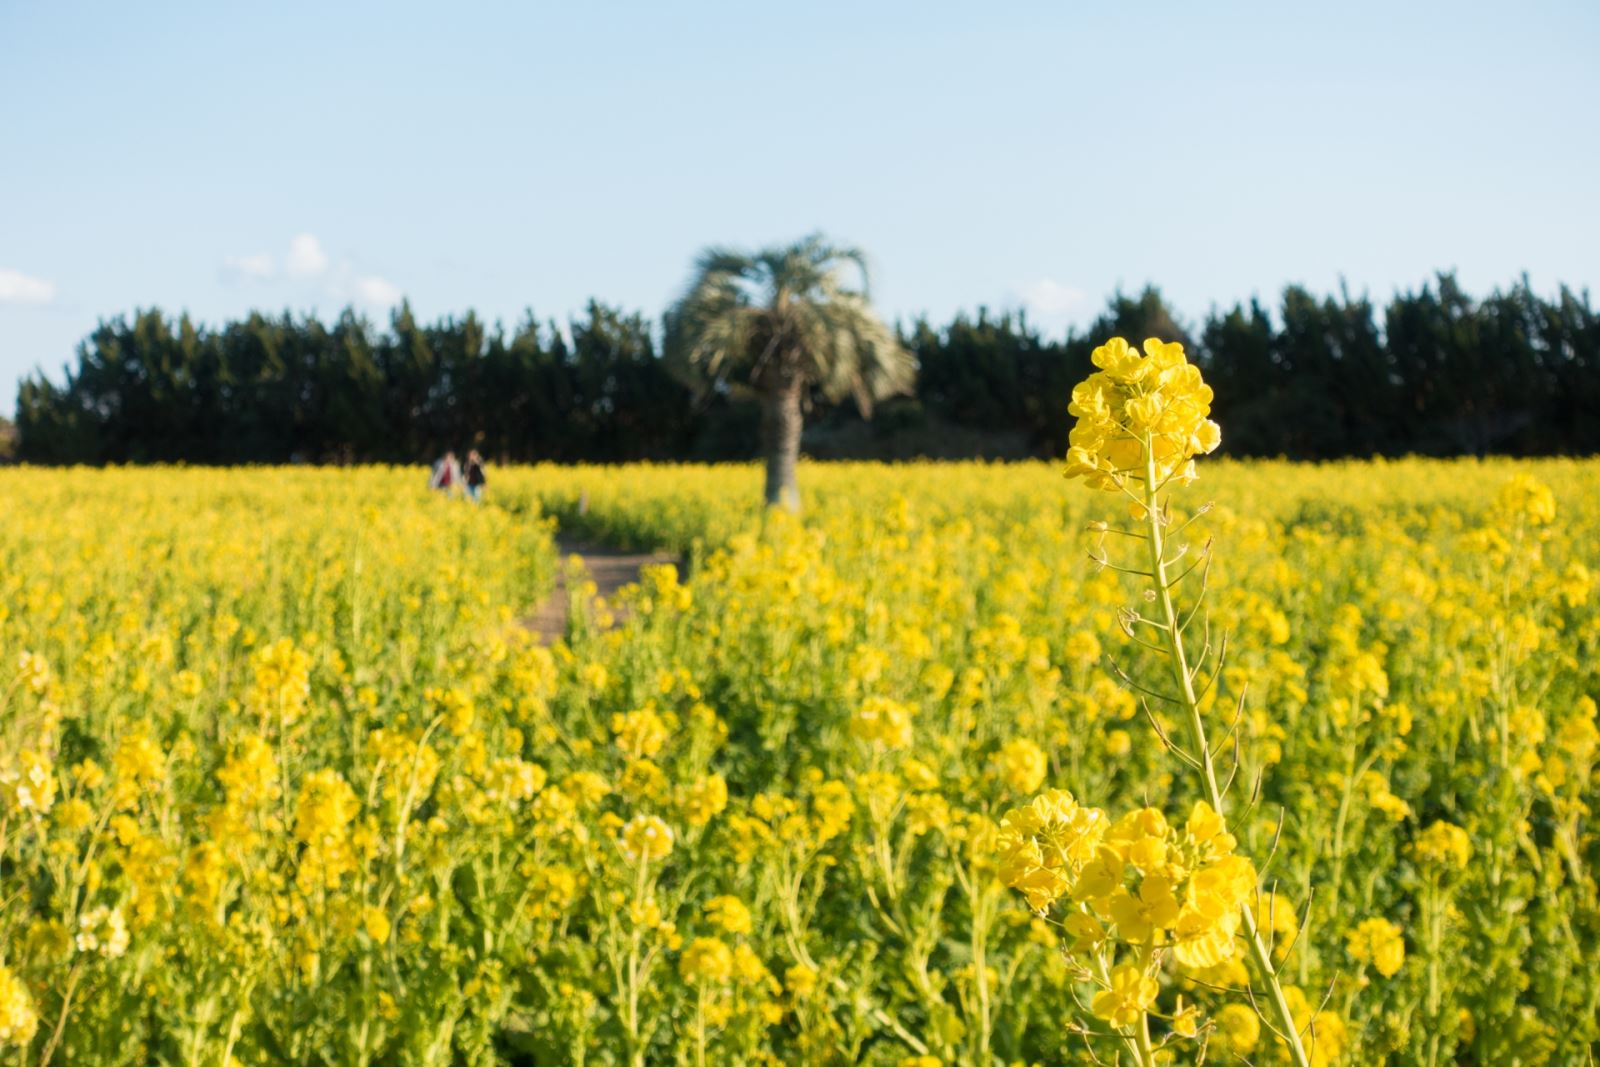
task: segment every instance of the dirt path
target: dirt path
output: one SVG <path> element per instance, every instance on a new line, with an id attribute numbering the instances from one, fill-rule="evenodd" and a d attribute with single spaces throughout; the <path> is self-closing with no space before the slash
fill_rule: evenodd
<path id="1" fill-rule="evenodd" d="M 558 538 L 557 546 L 562 566 L 557 575 L 556 587 L 534 613 L 522 621 L 524 625 L 537 634 L 541 643 L 548 644 L 565 634 L 569 610 L 570 595 L 565 578 L 565 562 L 572 554 L 580 557 L 590 578 L 597 585 L 597 596 L 610 602 L 622 587 L 637 581 L 642 567 L 659 564 L 670 564 L 682 571 L 682 562 L 678 557 L 664 553 L 631 553 L 600 547 L 585 545 Z"/>

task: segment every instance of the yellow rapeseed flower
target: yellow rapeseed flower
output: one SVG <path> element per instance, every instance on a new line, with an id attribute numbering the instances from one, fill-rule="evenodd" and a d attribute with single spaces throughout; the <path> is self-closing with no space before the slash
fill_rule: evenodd
<path id="1" fill-rule="evenodd" d="M 679 803 L 687 822 L 694 827 L 704 826 L 725 809 L 728 801 L 728 792 L 726 780 L 720 773 L 711 773 L 698 779 L 683 790 Z"/>
<path id="2" fill-rule="evenodd" d="M 1159 990 L 1158 983 L 1140 968 L 1131 964 L 1122 964 L 1111 972 L 1109 987 L 1097 993 L 1093 999 L 1092 1010 L 1096 1016 L 1117 1026 L 1130 1027 L 1137 1025 L 1141 1017 L 1154 1002 Z"/>
<path id="3" fill-rule="evenodd" d="M 0 964 L 0 1047 L 11 1045 L 24 1047 L 28 1045 L 37 1030 L 38 1016 L 25 984 L 4 964 Z"/>
<path id="4" fill-rule="evenodd" d="M 1472 850 L 1470 839 L 1463 828 L 1439 819 L 1421 833 L 1411 845 L 1411 851 L 1416 858 L 1426 864 L 1456 870 L 1464 869 L 1469 862 Z"/>
<path id="5" fill-rule="evenodd" d="M 739 898 L 729 895 L 714 897 L 704 907 L 707 920 L 728 934 L 739 935 L 751 933 L 752 927 L 752 918 L 749 910 Z"/>
<path id="6" fill-rule="evenodd" d="M 1012 809 L 1002 817 L 996 846 L 1000 856 L 1000 877 L 1005 884 L 1022 892 L 1036 911 L 1046 911 L 1055 900 L 1070 891 L 1080 871 L 1094 858 L 1108 825 L 1104 811 L 1080 805 L 1067 791 L 1049 790 L 1021 808 Z"/>
<path id="7" fill-rule="evenodd" d="M 1146 339 L 1143 357 L 1120 336 L 1095 349 L 1090 358 L 1100 370 L 1074 388 L 1068 411 L 1078 419 L 1069 436 L 1067 476 L 1084 478 L 1092 488 L 1115 489 L 1129 480 L 1143 482 L 1148 477 L 1144 466 L 1147 444 L 1157 486 L 1175 477 L 1185 482 L 1193 479 L 1193 456 L 1213 451 L 1221 441 L 1217 424 L 1207 418 L 1213 394 L 1194 365 L 1188 363 L 1181 344 Z"/>
<path id="8" fill-rule="evenodd" d="M 864 741 L 877 744 L 889 749 L 897 749 L 907 747 L 913 739 L 912 718 L 912 708 L 907 704 L 881 696 L 869 696 L 862 702 L 851 722 L 851 733 Z"/>
<path id="9" fill-rule="evenodd" d="M 732 977 L 734 969 L 734 956 L 728 945 L 718 938 L 700 937 L 694 939 L 683 951 L 680 957 L 678 969 L 683 980 L 693 985 L 720 984 L 728 982 Z"/>
<path id="10" fill-rule="evenodd" d="M 1347 950 L 1353 958 L 1362 963 L 1371 963 L 1382 977 L 1393 977 L 1401 968 L 1405 958 L 1405 944 L 1400 928 L 1388 920 L 1376 917 L 1364 920 L 1346 934 Z"/>
<path id="11" fill-rule="evenodd" d="M 620 830 L 619 845 L 626 858 L 637 864 L 665 858 L 671 853 L 673 846 L 673 831 L 659 816 L 640 814 L 627 822 Z"/>
<path id="12" fill-rule="evenodd" d="M 1215 1015 L 1216 1028 L 1212 1039 L 1221 1052 L 1243 1057 L 1254 1051 L 1259 1044 L 1262 1028 L 1260 1018 L 1252 1008 L 1245 1004 L 1235 1002 L 1224 1005 Z"/>
<path id="13" fill-rule="evenodd" d="M 391 923 L 386 913 L 380 908 L 369 906 L 362 910 L 362 925 L 364 930 L 373 941 L 379 944 L 387 943 L 391 930 Z"/>
<path id="14" fill-rule="evenodd" d="M 784 986 L 795 999 L 806 999 L 815 991 L 818 981 L 817 972 L 809 966 L 797 963 L 788 967 L 784 973 Z"/>
<path id="15" fill-rule="evenodd" d="M 1025 738 L 1016 738 L 1001 746 L 999 754 L 1000 777 L 1010 789 L 1023 793 L 1030 793 L 1038 789 L 1044 779 L 1048 769 L 1047 757 L 1037 744 Z"/>

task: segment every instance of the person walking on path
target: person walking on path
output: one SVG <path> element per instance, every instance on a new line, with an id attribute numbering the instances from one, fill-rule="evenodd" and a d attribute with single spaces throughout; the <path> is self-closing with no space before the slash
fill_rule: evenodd
<path id="1" fill-rule="evenodd" d="M 463 473 L 463 477 L 468 498 L 476 504 L 481 502 L 486 480 L 482 457 L 475 448 L 469 451 Z"/>

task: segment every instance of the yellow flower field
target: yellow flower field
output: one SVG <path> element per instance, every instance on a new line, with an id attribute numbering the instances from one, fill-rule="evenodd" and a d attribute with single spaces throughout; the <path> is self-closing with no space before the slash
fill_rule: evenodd
<path id="1" fill-rule="evenodd" d="M 483 508 L 429 494 L 420 469 L 0 470 L 0 1063 L 1047 1064 L 1052 1063 L 1581 1064 L 1600 1035 L 1600 843 L 1592 820 L 1600 746 L 1600 461 L 1242 464 L 1202 458 L 1196 483 L 1179 488 L 1185 462 L 1214 442 L 1190 426 L 1199 447 L 1159 458 L 1171 498 L 1154 512 L 1105 484 L 1102 440 L 1060 465 L 803 465 L 804 516 L 763 515 L 756 467 L 496 468 Z M 544 648 L 521 625 L 555 580 L 554 524 L 579 539 L 686 552 L 689 577 L 654 569 L 617 604 L 575 614 L 566 640 Z M 1170 697 L 1172 670 L 1146 550 L 1162 556 L 1193 671 L 1195 724 Z M 1280 1007 L 1297 1021 L 1297 1050 L 1279 1038 Z M 1187 759 L 1213 766 L 1217 795 Z"/>

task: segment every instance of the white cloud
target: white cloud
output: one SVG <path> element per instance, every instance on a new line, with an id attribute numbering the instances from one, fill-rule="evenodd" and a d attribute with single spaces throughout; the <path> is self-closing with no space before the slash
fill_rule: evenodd
<path id="1" fill-rule="evenodd" d="M 1079 289 L 1045 278 L 1023 287 L 1020 293 L 1021 302 L 1030 313 L 1043 318 L 1057 318 L 1069 315 L 1083 307 L 1089 300 L 1088 294 Z"/>
<path id="2" fill-rule="evenodd" d="M 296 235 L 291 241 L 289 251 L 286 261 L 286 269 L 291 276 L 304 277 L 319 275 L 327 269 L 329 262 L 328 257 L 317 238 L 309 233 Z"/>
<path id="3" fill-rule="evenodd" d="M 47 304 L 55 298 L 57 288 L 53 283 L 28 276 L 17 270 L 0 268 L 0 304 Z"/>
<path id="4" fill-rule="evenodd" d="M 376 309 L 387 309 L 400 303 L 404 297 L 400 288 L 385 278 L 374 274 L 359 275 L 349 260 L 332 261 L 316 235 L 303 233 L 292 237 L 286 254 L 280 257 L 265 253 L 228 257 L 223 261 L 221 272 L 224 279 L 272 283 L 287 281 L 307 295 L 318 294 L 325 299 L 357 304 Z"/>
<path id="5" fill-rule="evenodd" d="M 403 295 L 397 286 L 385 279 L 377 276 L 362 276 L 354 279 L 353 289 L 357 299 L 366 304 L 384 308 L 391 307 L 400 303 Z"/>
<path id="6" fill-rule="evenodd" d="M 224 277 L 257 280 L 268 280 L 274 277 L 277 269 L 274 257 L 265 253 L 259 254 L 225 258 L 223 265 Z"/>

